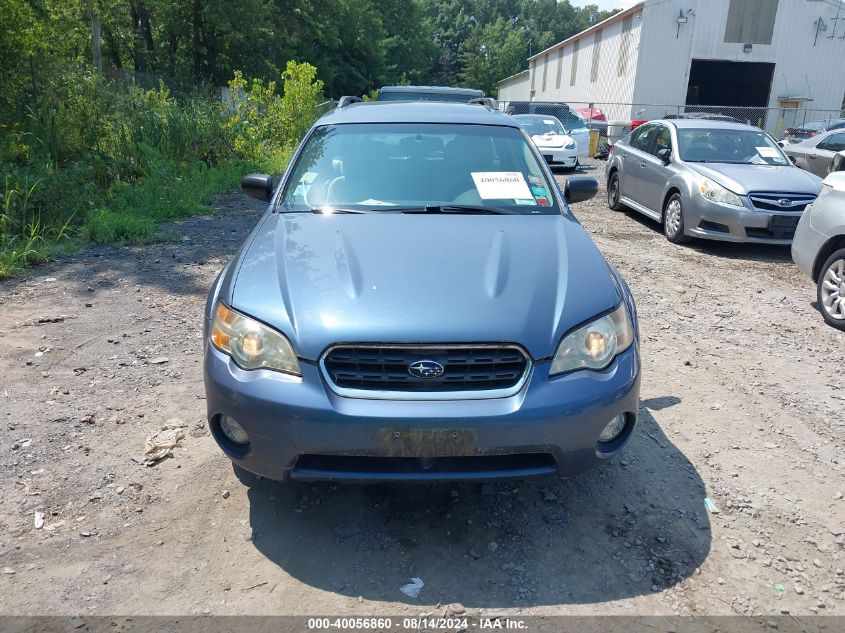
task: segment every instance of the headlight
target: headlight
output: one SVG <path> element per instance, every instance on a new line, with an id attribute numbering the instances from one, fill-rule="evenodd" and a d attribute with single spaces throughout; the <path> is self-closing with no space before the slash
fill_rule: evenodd
<path id="1" fill-rule="evenodd" d="M 246 370 L 268 369 L 301 376 L 300 367 L 289 341 L 280 333 L 257 321 L 218 303 L 210 332 L 211 342 L 217 349 L 231 357 L 237 365 Z"/>
<path id="2" fill-rule="evenodd" d="M 630 347 L 634 338 L 633 326 L 625 304 L 623 301 L 613 312 L 597 319 L 565 336 L 561 342 L 553 359 L 549 374 L 554 375 L 569 371 L 583 368 L 597 370 L 605 369 L 616 356 Z"/>
<path id="3" fill-rule="evenodd" d="M 577 144 L 575 140 L 571 140 L 564 145 L 565 149 L 570 150 L 575 149 Z"/>
<path id="4" fill-rule="evenodd" d="M 826 184 L 827 183 L 822 183 L 820 192 L 818 196 L 818 198 L 820 198 L 830 193 L 833 189 L 832 185 Z"/>
<path id="5" fill-rule="evenodd" d="M 699 191 L 704 198 L 713 202 L 740 207 L 744 206 L 740 197 L 714 181 L 708 178 L 704 178 L 699 185 Z"/>

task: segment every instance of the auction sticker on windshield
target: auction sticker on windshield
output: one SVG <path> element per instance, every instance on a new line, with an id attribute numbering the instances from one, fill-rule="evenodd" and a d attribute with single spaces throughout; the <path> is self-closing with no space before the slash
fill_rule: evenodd
<path id="1" fill-rule="evenodd" d="M 526 199 L 533 197 L 521 172 L 470 172 L 481 199 Z"/>
<path id="2" fill-rule="evenodd" d="M 780 154 L 775 148 L 769 147 L 755 147 L 760 156 L 764 158 L 773 158 L 771 159 L 781 158 Z"/>

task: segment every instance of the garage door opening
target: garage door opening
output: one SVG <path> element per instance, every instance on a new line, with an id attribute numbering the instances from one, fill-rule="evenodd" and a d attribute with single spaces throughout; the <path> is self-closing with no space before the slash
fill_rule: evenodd
<path id="1" fill-rule="evenodd" d="M 693 59 L 691 66 L 686 105 L 767 107 L 768 103 L 774 68 L 773 63 L 700 60 Z"/>

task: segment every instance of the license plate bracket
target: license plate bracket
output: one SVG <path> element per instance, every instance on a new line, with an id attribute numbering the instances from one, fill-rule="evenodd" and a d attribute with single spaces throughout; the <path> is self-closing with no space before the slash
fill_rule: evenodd
<path id="1" fill-rule="evenodd" d="M 475 454 L 476 444 L 476 433 L 469 429 L 429 428 L 386 428 L 379 431 L 379 443 L 384 455 L 394 457 L 439 457 L 470 456 Z"/>
<path id="2" fill-rule="evenodd" d="M 797 228 L 800 217 L 794 216 L 771 216 L 769 223 L 769 228 L 774 229 L 793 229 Z"/>

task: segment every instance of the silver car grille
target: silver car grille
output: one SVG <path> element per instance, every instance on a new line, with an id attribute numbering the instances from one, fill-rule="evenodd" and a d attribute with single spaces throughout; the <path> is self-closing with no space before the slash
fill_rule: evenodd
<path id="1" fill-rule="evenodd" d="M 751 192 L 749 197 L 755 209 L 763 211 L 784 213 L 795 212 L 801 212 L 817 198 L 812 194 L 781 192 Z"/>

